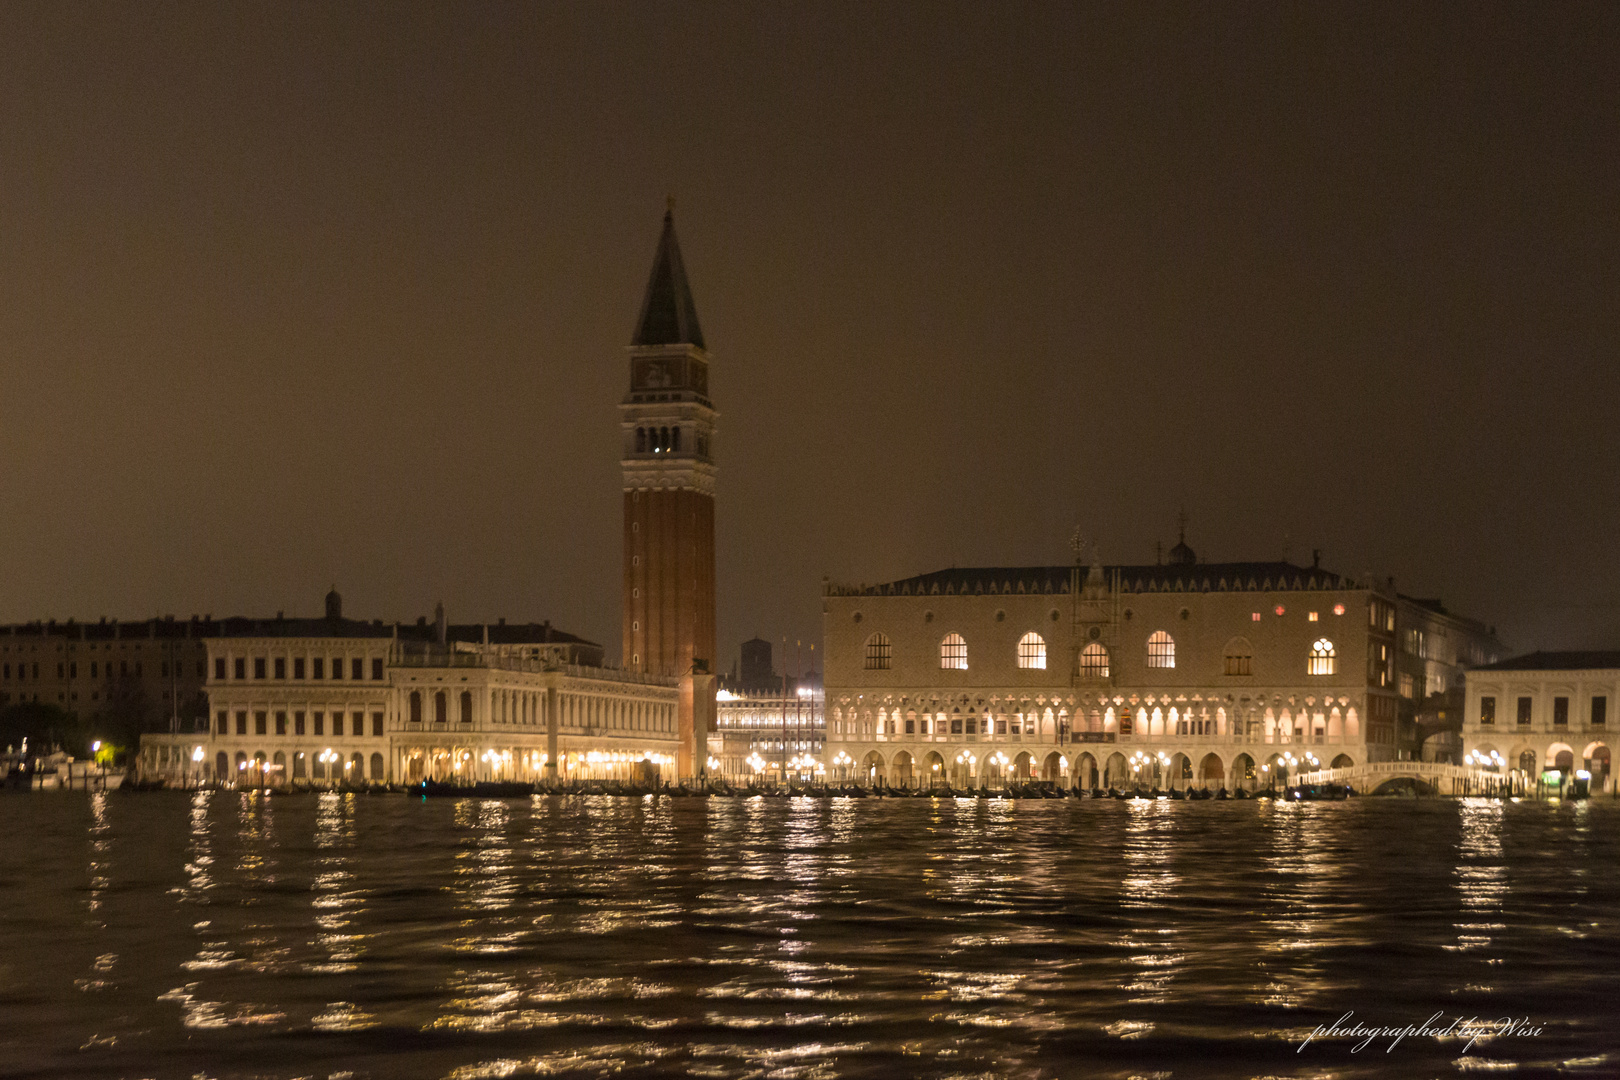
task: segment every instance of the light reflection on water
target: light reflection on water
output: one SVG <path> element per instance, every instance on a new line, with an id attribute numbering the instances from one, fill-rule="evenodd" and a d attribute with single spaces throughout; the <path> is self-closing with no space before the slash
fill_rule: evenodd
<path id="1" fill-rule="evenodd" d="M 0 896 L 10 932 L 0 967 L 0 1070 L 46 1075 L 372 1076 L 683 1075 L 706 1077 L 981 1076 L 1383 1076 L 1396 1060 L 1325 1041 L 1295 1055 L 1300 1038 L 1350 1009 L 1365 1023 L 1414 1024 L 1439 1011 L 1531 1016 L 1549 1025 L 1541 1039 L 1494 1039 L 1465 1055 L 1459 1042 L 1407 1040 L 1396 1053 L 1404 1074 L 1447 1075 L 1503 1066 L 1601 1076 L 1615 1064 L 1607 1014 L 1620 978 L 1620 807 L 1459 801 L 1318 804 L 939 800 L 410 799 L 331 794 L 280 798 L 253 793 L 11 796 L 0 799 L 0 828 L 30 842 L 0 845 Z"/>

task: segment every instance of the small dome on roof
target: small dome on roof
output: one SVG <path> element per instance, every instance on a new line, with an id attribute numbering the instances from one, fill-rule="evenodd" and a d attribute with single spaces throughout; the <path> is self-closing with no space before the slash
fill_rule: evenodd
<path id="1" fill-rule="evenodd" d="M 1178 543 L 1168 552 L 1168 564 L 1173 565 L 1192 565 L 1198 561 L 1195 552 L 1186 544 L 1185 536 L 1187 516 L 1184 510 L 1178 517 Z"/>

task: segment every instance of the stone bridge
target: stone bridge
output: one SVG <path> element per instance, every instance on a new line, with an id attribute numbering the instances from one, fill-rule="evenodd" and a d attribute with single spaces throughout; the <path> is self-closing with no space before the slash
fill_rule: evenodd
<path id="1" fill-rule="evenodd" d="M 1505 790 L 1510 780 L 1501 774 L 1478 768 L 1441 763 L 1405 761 L 1387 761 L 1334 769 L 1326 769 L 1295 774 L 1293 784 L 1334 784 L 1347 785 L 1364 794 L 1373 794 L 1388 785 L 1394 788 L 1411 787 L 1442 795 L 1494 794 Z"/>

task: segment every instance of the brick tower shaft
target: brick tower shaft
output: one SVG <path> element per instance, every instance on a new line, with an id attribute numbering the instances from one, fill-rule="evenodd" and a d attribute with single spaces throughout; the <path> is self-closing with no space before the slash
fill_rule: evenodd
<path id="1" fill-rule="evenodd" d="M 715 596 L 714 499 L 717 470 L 713 458 L 716 412 L 708 396 L 708 360 L 674 230 L 672 213 L 667 213 L 630 355 L 630 390 L 620 404 L 624 514 L 623 553 L 623 661 L 630 670 L 678 678 L 680 684 L 678 773 L 683 778 L 706 774 L 707 737 L 715 718 Z"/>

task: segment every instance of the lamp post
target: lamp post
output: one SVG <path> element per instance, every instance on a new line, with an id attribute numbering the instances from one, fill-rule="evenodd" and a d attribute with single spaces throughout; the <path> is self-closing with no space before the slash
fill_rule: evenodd
<path id="1" fill-rule="evenodd" d="M 967 786 L 971 787 L 974 776 L 975 767 L 977 763 L 977 757 L 967 750 L 964 750 L 957 756 L 956 761 L 958 765 L 962 765 L 967 771 L 968 775 L 968 782 Z"/>

